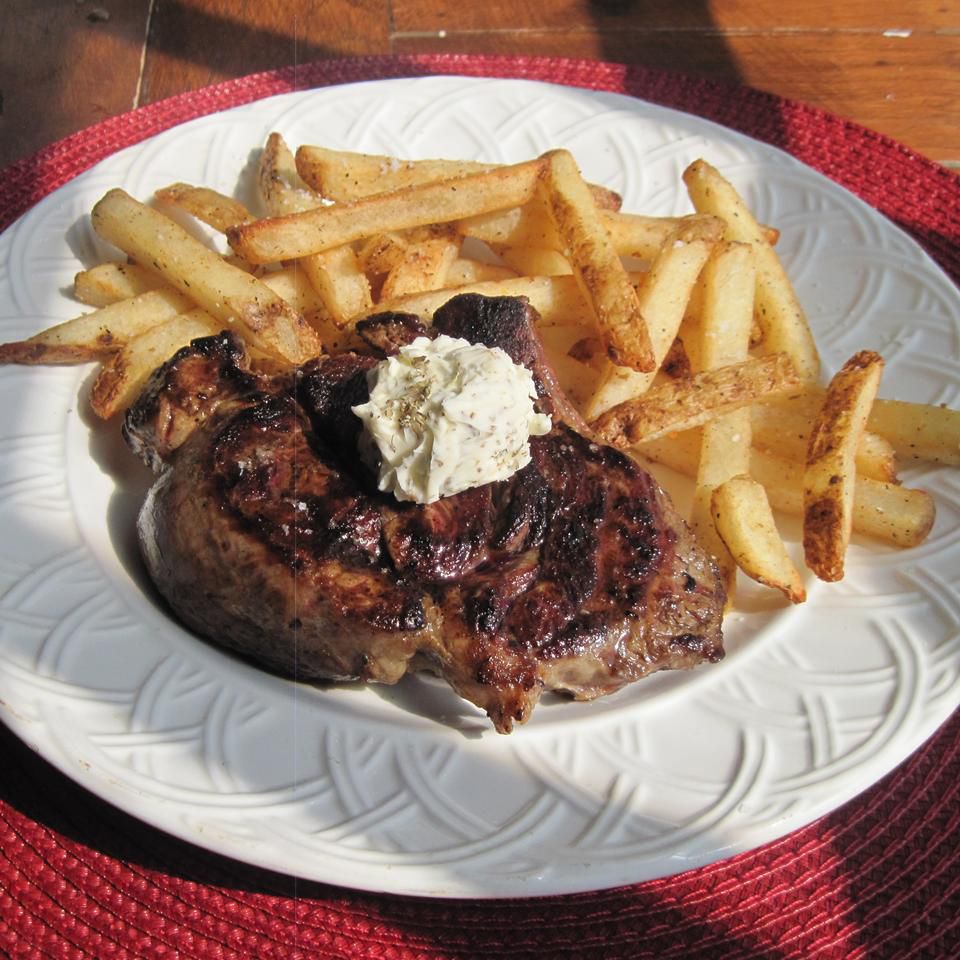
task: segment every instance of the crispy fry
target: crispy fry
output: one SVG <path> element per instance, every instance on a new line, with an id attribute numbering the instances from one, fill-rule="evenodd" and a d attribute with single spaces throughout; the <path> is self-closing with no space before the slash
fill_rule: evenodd
<path id="1" fill-rule="evenodd" d="M 576 278 L 606 339 L 610 359 L 615 363 L 643 373 L 654 371 L 657 362 L 636 292 L 601 222 L 595 205 L 572 156 L 566 150 L 548 152 L 542 173 L 544 196 Z"/>
<path id="2" fill-rule="evenodd" d="M 816 380 L 820 366 L 818 352 L 804 312 L 789 281 L 778 256 L 768 241 L 763 230 L 733 186 L 705 161 L 697 160 L 682 175 L 696 211 L 719 216 L 727 224 L 725 239 L 749 243 L 754 249 L 757 268 L 756 311 L 765 335 L 765 343 L 769 352 L 785 352 L 790 355 L 801 377 L 812 382 Z"/>
<path id="3" fill-rule="evenodd" d="M 903 458 L 930 461 L 960 467 L 960 411 L 946 406 L 877 398 L 874 402 L 867 423 L 868 432 L 878 435 L 891 444 L 896 455 Z M 796 418 L 812 421 L 823 402 L 824 390 L 818 386 L 809 386 L 797 395 L 777 402 L 774 406 L 787 408 Z"/>
<path id="4" fill-rule="evenodd" d="M 347 326 L 352 318 L 364 315 L 372 306 L 373 301 L 369 281 L 362 269 L 356 254 L 348 243 L 325 251 L 301 258 L 300 265 L 324 302 L 328 314 L 339 328 Z M 258 172 L 258 184 L 265 207 L 272 216 L 279 216 L 317 209 L 321 203 L 321 198 L 307 187 L 298 174 L 293 155 L 280 134 L 271 133 L 261 154 Z"/>
<path id="5" fill-rule="evenodd" d="M 106 262 L 77 273 L 74 280 L 74 297 L 81 302 L 94 307 L 102 307 L 140 295 L 163 285 L 162 281 L 152 272 L 136 264 L 112 262 Z"/>
<path id="6" fill-rule="evenodd" d="M 640 306 L 648 328 L 658 367 L 666 356 L 676 336 L 691 292 L 712 248 L 711 242 L 684 228 L 665 244 L 638 290 Z M 642 395 L 655 379 L 652 373 L 641 374 L 606 361 L 598 379 L 597 388 L 585 411 L 586 418 L 590 421 L 622 401 Z"/>
<path id="7" fill-rule="evenodd" d="M 84 362 L 114 353 L 128 340 L 190 309 L 192 304 L 189 298 L 171 289 L 153 291 L 106 306 L 47 329 L 25 341 L 0 345 L 0 363 L 38 364 L 73 363 Z"/>
<path id="8" fill-rule="evenodd" d="M 527 276 L 562 276 L 569 275 L 573 272 L 570 264 L 566 257 L 556 249 L 542 247 L 522 246 L 520 247 L 509 247 L 500 251 L 500 255 L 506 265 L 512 268 L 519 274 Z"/>
<path id="9" fill-rule="evenodd" d="M 173 286 L 213 316 L 219 323 L 231 326 L 239 324 L 254 345 L 269 355 L 297 364 L 319 354 L 320 342 L 312 328 L 280 298 L 256 278 L 225 262 L 217 254 L 160 213 L 137 201 L 120 189 L 108 192 L 95 206 L 91 216 L 94 227 L 100 235 L 142 264 L 151 267 Z"/>
<path id="10" fill-rule="evenodd" d="M 670 380 L 652 388 L 642 396 L 619 404 L 592 422 L 591 426 L 598 438 L 604 442 L 622 449 L 670 433 L 686 430 L 706 423 L 709 419 L 750 405 L 760 398 L 796 389 L 799 381 L 791 360 L 784 354 L 775 354 L 705 371 L 686 379 Z"/>
<path id="11" fill-rule="evenodd" d="M 751 408 L 753 442 L 757 447 L 797 461 L 804 460 L 809 439 L 811 424 L 817 412 L 813 409 L 807 414 L 791 399 L 785 399 L 778 402 L 760 403 Z M 892 444 L 883 437 L 868 430 L 864 432 L 856 449 L 855 464 L 858 475 L 893 483 L 897 482 L 896 452 Z"/>
<path id="12" fill-rule="evenodd" d="M 853 530 L 857 533 L 875 538 L 897 547 L 919 546 L 929 534 L 935 520 L 935 507 L 932 497 L 925 491 L 857 476 L 855 483 L 853 514 Z M 803 513 L 803 464 L 753 448 L 751 452 L 750 474 L 765 487 L 772 508 L 787 515 L 801 517 Z M 663 438 L 639 445 L 630 451 L 688 476 L 696 475 L 700 444 L 700 430 L 696 429 L 668 438 Z"/>
<path id="13" fill-rule="evenodd" d="M 243 225 L 228 232 L 228 239 L 237 253 L 254 263 L 270 263 L 314 254 L 386 231 L 401 230 L 433 223 L 446 223 L 481 213 L 523 205 L 533 197 L 543 161 L 533 160 L 459 178 L 402 188 L 396 191 Z"/>
<path id="14" fill-rule="evenodd" d="M 960 467 L 960 411 L 939 405 L 912 403 L 894 400 L 879 399 L 874 402 L 867 424 L 869 430 L 883 437 L 891 443 L 898 454 L 906 458 L 926 460 Z"/>
<path id="15" fill-rule="evenodd" d="M 383 232 L 370 237 L 361 244 L 358 253 L 358 261 L 362 269 L 369 275 L 379 275 L 386 274 L 401 262 L 408 249 L 408 244 L 404 236 L 397 232 Z"/>
<path id="16" fill-rule="evenodd" d="M 296 152 L 296 167 L 302 179 L 326 199 L 342 202 L 347 202 L 390 191 L 487 172 L 501 168 L 502 164 L 441 159 L 404 160 L 391 156 L 366 154 L 334 150 L 314 145 L 303 145 Z M 604 187 L 589 185 L 599 208 L 618 210 L 621 202 L 619 195 Z"/>
<path id="17" fill-rule="evenodd" d="M 234 199 L 209 188 L 180 183 L 176 183 L 155 191 L 155 196 L 159 201 L 182 209 L 219 232 L 224 233 L 231 227 L 252 221 L 256 218 L 243 204 Z"/>
<path id="18" fill-rule="evenodd" d="M 855 472 L 855 452 L 863 432 L 878 388 L 883 367 L 882 357 L 870 351 L 861 351 L 850 359 L 833 378 L 827 390 L 823 406 L 811 430 L 804 473 L 804 510 L 803 529 L 804 551 L 807 565 L 820 579 L 834 581 L 842 578 L 847 545 L 851 535 Z"/>
<path id="19" fill-rule="evenodd" d="M 764 487 L 748 475 L 738 475 L 727 480 L 713 490 L 711 498 L 711 510 L 716 530 L 739 568 L 756 581 L 779 590 L 793 603 L 805 602 L 806 592 L 801 576 L 790 558 L 776 526 Z"/>
<path id="20" fill-rule="evenodd" d="M 401 296 L 440 289 L 445 286 L 448 270 L 460 253 L 460 243 L 451 237 L 439 237 L 409 246 L 388 274 L 381 289 L 381 298 L 390 300 Z"/>
<path id="21" fill-rule="evenodd" d="M 755 286 L 755 269 L 750 247 L 729 242 L 715 246 L 698 282 L 701 291 L 698 326 L 694 336 L 688 338 L 694 346 L 693 352 L 702 370 L 714 370 L 746 361 L 748 355 Z M 737 558 L 717 528 L 713 498 L 715 490 L 736 476 L 747 473 L 749 466 L 751 435 L 749 410 L 739 409 L 715 416 L 704 424 L 696 483 L 691 510 L 691 525 L 705 547 L 716 558 L 726 585 L 729 605 L 735 593 Z M 746 506 L 748 497 L 731 497 L 726 504 L 727 523 L 742 528 L 747 521 L 729 514 Z"/>
<path id="22" fill-rule="evenodd" d="M 138 396 L 151 373 L 179 349 L 197 338 L 211 335 L 218 331 L 218 326 L 208 314 L 201 310 L 196 309 L 179 315 L 134 337 L 105 363 L 94 382 L 91 394 L 91 405 L 97 416 L 106 420 L 129 406 Z"/>
<path id="23" fill-rule="evenodd" d="M 644 260 L 654 260 L 669 237 L 679 230 L 694 230 L 703 239 L 720 240 L 723 234 L 724 222 L 718 218 L 706 215 L 695 214 L 684 217 L 654 217 L 600 209 L 599 215 L 617 254 L 622 257 L 633 257 Z M 521 207 L 476 216 L 457 222 L 457 228 L 463 235 L 485 242 L 495 249 L 533 247 L 562 250 L 563 244 L 543 203 L 534 202 Z"/>
<path id="24" fill-rule="evenodd" d="M 444 284 L 445 287 L 455 287 L 467 284 L 489 281 L 501 281 L 517 277 L 517 272 L 506 266 L 472 258 L 460 256 L 448 268 Z"/>

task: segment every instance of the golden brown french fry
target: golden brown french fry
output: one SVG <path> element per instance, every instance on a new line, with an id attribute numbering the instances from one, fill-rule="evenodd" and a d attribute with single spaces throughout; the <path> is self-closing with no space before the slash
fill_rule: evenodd
<path id="1" fill-rule="evenodd" d="M 590 423 L 596 436 L 605 443 L 623 449 L 665 434 L 686 430 L 703 424 L 712 418 L 750 405 L 760 398 L 796 389 L 799 381 L 791 359 L 784 354 L 773 354 L 705 371 L 684 379 L 669 380 L 651 388 L 643 396 L 623 402 Z"/>
<path id="2" fill-rule="evenodd" d="M 299 264 L 323 300 L 328 314 L 340 328 L 348 325 L 352 318 L 364 315 L 372 306 L 373 301 L 369 282 L 353 249 L 348 243 L 301 259 Z M 317 209 L 321 204 L 321 199 L 301 179 L 296 168 L 294 156 L 279 133 L 271 133 L 261 154 L 258 172 L 258 184 L 265 207 L 271 216 L 281 216 Z"/>
<path id="3" fill-rule="evenodd" d="M 440 159 L 406 160 L 387 155 L 374 155 L 335 150 L 313 145 L 303 145 L 297 151 L 296 160 L 297 169 L 303 180 L 326 199 L 342 202 L 348 202 L 381 193 L 495 170 L 504 165 L 472 161 Z M 607 209 L 618 210 L 621 202 L 619 195 L 609 189 L 595 185 L 590 185 L 598 206 Z"/>
<path id="4" fill-rule="evenodd" d="M 790 355 L 801 377 L 812 382 L 816 380 L 820 366 L 819 355 L 803 309 L 776 253 L 767 240 L 763 229 L 733 186 L 718 171 L 703 160 L 698 160 L 689 166 L 682 176 L 696 211 L 718 216 L 727 224 L 725 239 L 749 243 L 754 247 L 757 270 L 756 301 L 757 316 L 764 331 L 766 348 L 771 352 L 785 352 Z"/>
<path id="5" fill-rule="evenodd" d="M 917 546 L 926 539 L 933 525 L 935 517 L 935 505 L 931 496 L 923 490 L 914 489 L 865 477 L 855 477 L 852 522 L 854 532 L 876 538 L 900 547 Z M 803 464 L 754 449 L 751 458 L 751 475 L 765 486 L 773 509 L 799 517 L 803 517 Z"/>
<path id="6" fill-rule="evenodd" d="M 714 247 L 698 282 L 701 292 L 698 322 L 693 353 L 703 370 L 719 369 L 747 360 L 754 301 L 755 269 L 750 246 L 726 242 Z M 718 530 L 715 520 L 714 491 L 732 478 L 748 472 L 751 443 L 750 411 L 739 409 L 712 418 L 703 425 L 701 450 L 691 513 L 691 526 L 705 547 L 716 559 L 726 585 L 729 605 L 735 592 L 737 558 Z M 746 506 L 747 497 L 734 498 L 726 503 L 727 523 L 742 527 L 749 521 L 729 516 L 730 511 Z"/>
<path id="7" fill-rule="evenodd" d="M 356 317 L 365 315 L 372 307 L 373 301 L 369 281 L 360 267 L 356 255 L 351 246 L 344 245 L 302 259 L 298 262 L 324 301 L 328 313 L 339 327 L 347 327 Z"/>
<path id="8" fill-rule="evenodd" d="M 126 408 L 137 398 L 150 375 L 179 349 L 197 338 L 216 334 L 219 327 L 208 314 L 201 310 L 195 309 L 179 315 L 134 337 L 106 361 L 93 384 L 91 395 L 91 405 L 98 418 L 107 419 Z"/>
<path id="9" fill-rule="evenodd" d="M 657 362 L 636 292 L 601 222 L 591 195 L 571 154 L 564 150 L 548 152 L 542 172 L 543 194 L 564 246 L 564 252 L 606 340 L 610 359 L 615 363 L 643 373 L 655 371 Z"/>
<path id="10" fill-rule="evenodd" d="M 276 132 L 270 132 L 260 154 L 257 170 L 257 183 L 259 195 L 268 214 L 274 217 L 320 207 L 323 202 L 321 195 L 310 188 L 300 176 L 295 163 L 294 156 L 282 136 Z"/>
<path id="11" fill-rule="evenodd" d="M 233 226 L 253 221 L 255 217 L 241 202 L 209 188 L 195 186 L 183 183 L 176 183 L 155 191 L 155 197 L 161 202 L 182 209 L 219 232 L 224 233 Z"/>
<path id="12" fill-rule="evenodd" d="M 446 223 L 481 213 L 522 205 L 534 197 L 543 161 L 533 160 L 459 178 L 402 188 L 395 191 L 239 226 L 228 233 L 228 239 L 237 253 L 254 263 L 268 263 L 303 257 L 387 231 L 402 230 L 434 223 Z"/>
<path id="13" fill-rule="evenodd" d="M 680 217 L 654 217 L 601 209 L 599 216 L 618 255 L 652 261 L 670 237 L 679 230 L 694 230 L 703 239 L 720 240 L 723 234 L 724 224 L 719 218 L 697 214 Z M 521 207 L 476 216 L 457 222 L 457 228 L 463 235 L 485 242 L 495 249 L 533 247 L 561 250 L 563 245 L 544 204 L 539 201 Z"/>
<path id="14" fill-rule="evenodd" d="M 931 461 L 960 467 L 960 410 L 938 405 L 913 403 L 894 400 L 879 399 L 874 402 L 867 424 L 869 430 L 882 436 L 890 442 L 898 454 L 904 457 Z"/>
<path id="15" fill-rule="evenodd" d="M 765 489 L 760 483 L 746 475 L 738 475 L 727 480 L 714 489 L 711 496 L 711 510 L 716 530 L 739 568 L 755 581 L 779 590 L 793 603 L 805 602 L 806 592 L 802 579 L 791 559 L 776 526 Z"/>
<path id="16" fill-rule="evenodd" d="M 504 265 L 461 256 L 454 261 L 448 269 L 444 284 L 445 287 L 454 287 L 486 281 L 501 281 L 517 277 L 517 272 Z"/>
<path id="17" fill-rule="evenodd" d="M 252 344 L 267 354 L 294 364 L 301 363 L 320 353 L 320 342 L 312 328 L 284 301 L 255 277 L 227 263 L 217 254 L 161 213 L 137 201 L 121 190 L 115 189 L 108 192 L 94 207 L 91 217 L 95 229 L 104 239 L 118 247 L 138 262 L 155 270 L 170 284 L 226 326 L 239 326 Z"/>
<path id="18" fill-rule="evenodd" d="M 448 270 L 460 253 L 460 242 L 452 238 L 438 237 L 408 246 L 401 258 L 388 273 L 381 288 L 380 295 L 382 299 L 388 300 L 407 295 L 440 289 L 445 286 Z"/>
<path id="19" fill-rule="evenodd" d="M 806 416 L 803 409 L 788 398 L 779 402 L 759 403 L 751 408 L 753 442 L 757 447 L 800 462 L 805 459 L 811 426 L 817 411 L 812 408 Z M 855 467 L 858 475 L 893 483 L 897 482 L 896 451 L 890 442 L 878 434 L 868 430 L 862 435 L 855 454 Z"/>
<path id="20" fill-rule="evenodd" d="M 36 364 L 79 363 L 111 354 L 133 337 L 190 309 L 193 305 L 189 298 L 171 289 L 161 289 L 148 292 L 98 309 L 47 329 L 25 341 L 0 345 L 0 363 Z"/>
<path id="21" fill-rule="evenodd" d="M 868 432 L 877 434 L 892 445 L 896 455 L 905 459 L 926 460 L 960 467 L 960 411 L 941 405 L 876 398 L 866 425 Z M 823 402 L 824 390 L 818 386 L 808 386 L 801 393 L 774 404 L 776 408 L 785 407 L 797 417 L 812 421 Z"/>
<path id="22" fill-rule="evenodd" d="M 106 262 L 77 273 L 74 280 L 74 297 L 81 302 L 94 307 L 102 307 L 140 295 L 163 285 L 162 281 L 152 272 L 136 264 L 112 262 Z"/>
<path id="23" fill-rule="evenodd" d="M 515 270 L 518 274 L 528 276 L 563 276 L 572 274 L 572 268 L 566 257 L 557 250 L 543 247 L 524 246 L 520 247 L 510 247 L 500 250 L 500 255 L 505 264 Z"/>
<path id="24" fill-rule="evenodd" d="M 357 339 L 350 328 L 340 328 L 329 314 L 326 304 L 303 270 L 296 263 L 286 268 L 266 273 L 262 279 L 265 284 L 306 319 L 317 332 L 326 352 L 332 354 L 355 348 L 359 345 Z"/>
<path id="25" fill-rule="evenodd" d="M 707 215 L 695 214 L 677 218 L 667 217 L 659 218 L 619 212 L 601 212 L 601 219 L 608 232 L 612 244 L 618 255 L 651 261 L 656 258 L 664 245 L 680 236 L 695 237 L 708 242 L 717 242 L 722 239 L 725 225 L 721 219 Z"/>
<path id="26" fill-rule="evenodd" d="M 661 365 L 675 339 L 692 290 L 713 246 L 713 242 L 700 236 L 698 227 L 685 225 L 664 245 L 640 286 L 638 296 L 642 313 L 649 331 L 657 366 Z M 639 373 L 606 361 L 598 378 L 596 388 L 583 413 L 591 421 L 620 402 L 642 395 L 653 382 L 654 373 Z"/>
<path id="27" fill-rule="evenodd" d="M 377 275 L 386 274 L 401 262 L 408 248 L 408 243 L 404 236 L 397 232 L 384 232 L 370 237 L 362 243 L 358 251 L 358 262 L 362 270 L 371 275 Z"/>
<path id="28" fill-rule="evenodd" d="M 807 565 L 820 579 L 831 581 L 842 580 L 846 550 L 851 535 L 855 472 L 855 453 L 866 424 L 882 376 L 883 359 L 873 351 L 861 351 L 850 358 L 832 379 L 827 389 L 823 406 L 811 429 L 804 473 L 804 501 L 803 530 L 804 552 Z"/>
<path id="29" fill-rule="evenodd" d="M 935 520 L 935 505 L 932 497 L 925 491 L 857 476 L 855 483 L 853 518 L 853 531 L 899 547 L 911 547 L 921 544 L 929 534 Z M 772 509 L 800 518 L 803 514 L 803 464 L 755 448 L 751 453 L 750 474 L 765 487 Z M 695 476 L 701 441 L 699 428 L 667 438 L 662 438 L 635 447 L 631 452 L 668 467 L 686 476 Z"/>

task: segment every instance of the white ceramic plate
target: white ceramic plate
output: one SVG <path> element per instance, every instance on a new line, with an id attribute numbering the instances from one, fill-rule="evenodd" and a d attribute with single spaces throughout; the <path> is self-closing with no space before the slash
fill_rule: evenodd
<path id="1" fill-rule="evenodd" d="M 940 516 L 927 544 L 903 554 L 867 542 L 853 545 L 847 579 L 833 587 L 811 582 L 809 603 L 796 610 L 749 591 L 751 610 L 729 618 L 727 660 L 691 673 L 658 676 L 594 704 L 542 702 L 531 723 L 505 738 L 437 681 L 411 677 L 394 689 L 298 687 L 239 663 L 186 634 L 154 600 L 138 564 L 132 521 L 148 478 L 118 440 L 116 426 L 91 425 L 84 400 L 90 369 L 0 368 L 0 716 L 42 755 L 94 793 L 165 831 L 224 854 L 291 874 L 358 888 L 440 896 L 510 896 L 570 892 L 666 876 L 771 841 L 833 809 L 889 771 L 935 730 L 960 700 L 959 474 L 924 468 L 908 478 L 936 493 Z M 859 347 L 879 348 L 887 360 L 885 395 L 957 405 L 960 296 L 915 243 L 865 205 L 787 155 L 702 120 L 621 96 L 523 82 L 443 77 L 360 84 L 282 96 L 191 122 L 113 156 L 44 200 L 0 238 L 0 340 L 21 338 L 79 311 L 68 295 L 73 273 L 104 255 L 86 218 L 94 201 L 115 184 L 146 200 L 157 186 L 184 179 L 248 197 L 252 159 L 268 132 L 277 128 L 294 144 L 309 142 L 410 157 L 447 156 L 512 162 L 562 144 L 574 151 L 588 177 L 623 192 L 626 210 L 668 214 L 689 210 L 679 180 L 685 164 L 703 155 L 731 177 L 764 220 L 782 228 L 781 252 L 809 311 L 829 373 Z"/>

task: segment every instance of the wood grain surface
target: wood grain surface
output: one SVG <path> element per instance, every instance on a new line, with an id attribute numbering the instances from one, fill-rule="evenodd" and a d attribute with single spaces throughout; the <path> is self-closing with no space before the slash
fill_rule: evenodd
<path id="1" fill-rule="evenodd" d="M 772 2 L 768 0 L 493 0 L 471 4 L 454 0 L 4 0 L 0 11 L 0 168 L 48 143 L 106 117 L 187 90 L 254 72 L 323 58 L 390 53 L 485 53 L 598 58 L 739 82 L 825 109 L 870 127 L 941 163 L 960 168 L 960 4 L 955 0 L 872 0 Z"/>

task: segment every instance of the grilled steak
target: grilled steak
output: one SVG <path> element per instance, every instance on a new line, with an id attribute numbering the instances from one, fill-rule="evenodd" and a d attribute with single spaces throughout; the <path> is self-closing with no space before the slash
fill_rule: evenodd
<path id="1" fill-rule="evenodd" d="M 360 421 L 349 408 L 368 399 L 367 372 L 382 357 L 427 331 L 413 318 L 390 314 L 364 322 L 358 331 L 371 350 L 315 359 L 295 374 L 258 374 L 251 369 L 240 343 L 229 332 L 194 342 L 158 370 L 123 425 L 127 441 L 159 474 L 139 517 L 140 542 L 149 573 L 177 615 L 196 632 L 271 669 L 303 681 L 349 678 L 394 683 L 410 670 L 428 669 L 442 675 L 460 695 L 485 710 L 500 733 L 528 719 L 543 690 L 561 691 L 579 699 L 595 699 L 662 668 L 684 668 L 723 657 L 720 625 L 725 596 L 713 565 L 655 481 L 630 458 L 590 439 L 580 418 L 558 390 L 533 328 L 531 308 L 522 299 L 456 297 L 437 312 L 431 330 L 499 347 L 532 370 L 541 408 L 555 419 L 550 434 L 531 438 L 532 461 L 513 476 L 424 505 L 400 502 L 376 489 L 376 476 L 357 454 Z"/>

